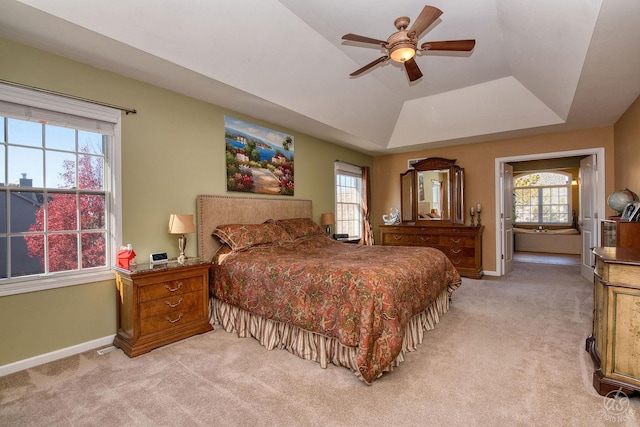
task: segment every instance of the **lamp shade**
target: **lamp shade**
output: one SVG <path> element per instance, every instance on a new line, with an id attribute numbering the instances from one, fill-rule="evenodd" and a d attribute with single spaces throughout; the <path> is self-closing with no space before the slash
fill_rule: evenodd
<path id="1" fill-rule="evenodd" d="M 333 213 L 322 213 L 321 216 L 321 225 L 331 225 L 335 224 L 335 218 Z"/>
<path id="2" fill-rule="evenodd" d="M 169 222 L 169 234 L 184 234 L 191 233 L 195 232 L 194 220 L 193 215 L 189 214 L 171 214 Z"/>

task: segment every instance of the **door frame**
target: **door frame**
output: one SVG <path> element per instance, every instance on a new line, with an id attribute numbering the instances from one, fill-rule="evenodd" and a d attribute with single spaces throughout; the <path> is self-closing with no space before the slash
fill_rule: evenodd
<path id="1" fill-rule="evenodd" d="M 533 160 L 552 159 L 556 158 L 580 156 L 595 155 L 598 175 L 597 185 L 594 187 L 596 206 L 595 218 L 598 223 L 600 219 L 600 213 L 604 213 L 606 204 L 605 199 L 605 150 L 603 146 L 598 148 L 542 153 L 514 156 L 495 158 L 495 211 L 497 214 L 495 217 L 495 227 L 496 233 L 495 237 L 496 247 L 496 275 L 501 276 L 505 274 L 504 261 L 502 258 L 504 237 L 501 222 L 501 197 L 500 175 L 504 163 Z M 594 233 L 595 239 L 594 246 L 600 245 L 600 237 L 599 233 Z"/>

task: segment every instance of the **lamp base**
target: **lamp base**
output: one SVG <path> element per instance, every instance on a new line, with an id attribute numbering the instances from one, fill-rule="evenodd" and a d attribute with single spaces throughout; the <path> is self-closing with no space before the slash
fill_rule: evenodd
<path id="1" fill-rule="evenodd" d="M 180 254 L 177 259 L 177 261 L 181 264 L 182 264 L 186 261 L 187 257 L 185 255 L 185 247 L 186 249 L 187 240 L 186 236 L 183 234 L 178 238 L 178 245 L 180 253 Z"/>

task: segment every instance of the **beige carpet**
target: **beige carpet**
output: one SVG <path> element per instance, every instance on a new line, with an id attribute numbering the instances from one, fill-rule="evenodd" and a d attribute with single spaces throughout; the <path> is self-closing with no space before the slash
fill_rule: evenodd
<path id="1" fill-rule="evenodd" d="M 326 369 L 281 350 L 267 351 L 252 339 L 240 339 L 220 329 L 129 359 L 118 349 L 101 357 L 94 351 L 0 378 L 0 425 L 15 426 L 165 426 L 272 426 L 500 426 L 640 426 L 640 397 L 632 397 L 624 414 L 613 413 L 591 386 L 592 361 L 583 348 L 591 326 L 591 284 L 580 278 L 578 266 L 567 266 L 517 263 L 517 269 L 505 278 L 465 279 L 461 288 L 453 294 L 453 306 L 415 353 L 408 354 L 404 363 L 368 387 L 346 369 L 333 366 Z"/>

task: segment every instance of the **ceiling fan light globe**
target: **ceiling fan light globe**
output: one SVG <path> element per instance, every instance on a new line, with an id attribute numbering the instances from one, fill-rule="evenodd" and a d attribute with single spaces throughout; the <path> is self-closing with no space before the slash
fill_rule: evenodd
<path id="1" fill-rule="evenodd" d="M 390 55 L 391 59 L 397 62 L 404 62 L 409 60 L 413 58 L 416 52 L 414 46 L 398 46 L 390 51 Z"/>

